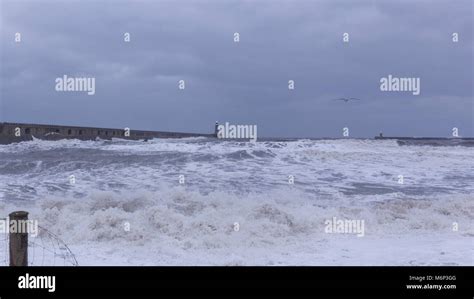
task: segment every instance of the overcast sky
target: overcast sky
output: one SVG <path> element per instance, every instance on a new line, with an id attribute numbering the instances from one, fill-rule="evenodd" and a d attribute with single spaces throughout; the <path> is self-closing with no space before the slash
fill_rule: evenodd
<path id="1" fill-rule="evenodd" d="M 461 136 L 474 136 L 473 59 L 473 0 L 418 1 L 289 1 L 103 1 L 49 1 L 1 0 L 1 76 L 0 121 L 116 127 L 122 128 L 202 132 L 211 132 L 215 121 L 258 125 L 258 136 L 341 137 L 343 127 L 348 127 L 352 137 L 372 137 L 382 131 L 387 135 L 420 136 L 449 136 L 453 127 L 458 127 Z M 95 77 L 96 93 L 92 97 L 83 92 L 59 92 L 55 90 L 55 79 L 64 75 L 75 77 Z M 381 92 L 380 79 L 390 74 L 397 77 L 419 77 L 421 82 L 421 94 L 416 96 L 409 92 Z M 356 97 L 362 100 L 346 102 L 332 100 L 341 97 Z M 288 80 L 295 80 L 295 90 L 288 90 Z M 178 89 L 178 80 L 185 80 L 185 90 Z M 459 33 L 459 43 L 452 42 L 453 32 Z M 130 32 L 131 42 L 124 42 L 124 32 Z M 349 33 L 349 43 L 342 42 L 344 32 Z M 234 32 L 240 33 L 240 42 L 234 43 Z M 16 32 L 21 33 L 21 42 L 15 43 Z"/>

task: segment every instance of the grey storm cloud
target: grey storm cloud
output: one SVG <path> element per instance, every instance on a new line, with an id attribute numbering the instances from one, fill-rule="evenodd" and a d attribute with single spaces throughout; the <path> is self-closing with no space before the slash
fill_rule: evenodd
<path id="1" fill-rule="evenodd" d="M 430 136 L 448 136 L 453 127 L 458 127 L 462 136 L 474 136 L 473 73 L 473 6 L 471 0 L 449 1 L 293 1 L 287 0 L 263 1 L 19 1 L 0 0 L 1 20 L 1 67 L 0 120 L 15 122 L 29 122 L 199 132 L 211 132 L 215 120 L 240 124 L 258 124 L 260 136 L 341 137 L 343 127 L 349 127 L 352 137 L 370 137 L 382 131 L 387 135 Z M 64 75 L 96 77 L 96 94 L 56 92 L 55 79 Z M 420 77 L 422 94 L 415 96 L 406 92 L 380 92 L 380 79 L 390 74 L 400 77 Z M 341 97 L 356 97 L 363 100 L 355 102 L 332 101 Z M 186 80 L 186 89 L 178 90 L 178 80 Z M 122 39 L 125 32 L 130 32 L 131 40 L 128 44 Z M 288 90 L 288 80 L 295 80 L 295 90 Z M 459 33 L 459 43 L 452 43 L 453 32 Z M 22 41 L 15 44 L 14 37 L 17 32 L 21 33 Z M 349 32 L 349 43 L 342 43 L 342 35 Z M 235 31 L 240 34 L 240 43 L 233 42 Z"/>

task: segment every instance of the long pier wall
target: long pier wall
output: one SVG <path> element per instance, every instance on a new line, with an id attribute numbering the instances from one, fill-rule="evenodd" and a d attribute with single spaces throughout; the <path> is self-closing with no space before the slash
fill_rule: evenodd
<path id="1" fill-rule="evenodd" d="M 424 140 L 428 141 L 437 140 L 474 140 L 474 138 L 464 137 L 385 137 L 375 136 L 374 139 L 379 140 Z"/>
<path id="2" fill-rule="evenodd" d="M 199 137 L 215 137 L 215 134 L 202 134 L 192 133 L 170 132 L 135 130 L 131 130 L 111 128 L 87 127 L 75 126 L 51 125 L 38 124 L 10 123 L 4 122 L 0 124 L 0 144 L 7 144 L 16 142 L 33 140 L 33 138 L 48 140 L 73 139 L 86 140 L 107 139 L 118 138 L 132 140 L 146 140 L 154 138 L 176 138 Z"/>
<path id="3" fill-rule="evenodd" d="M 398 145 L 418 145 L 439 146 L 463 146 L 474 147 L 474 138 L 464 137 L 393 137 L 375 136 L 375 140 L 395 140 Z"/>

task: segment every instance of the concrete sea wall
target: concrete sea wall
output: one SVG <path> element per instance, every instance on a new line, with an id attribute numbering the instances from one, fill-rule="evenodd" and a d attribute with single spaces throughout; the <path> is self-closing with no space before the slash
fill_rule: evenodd
<path id="1" fill-rule="evenodd" d="M 117 138 L 133 140 L 146 140 L 154 138 L 176 138 L 199 137 L 215 137 L 215 134 L 201 134 L 193 133 L 171 132 L 132 130 L 108 128 L 53 125 L 16 123 L 5 123 L 0 123 L 0 144 L 7 144 L 11 143 L 31 140 L 35 138 L 47 140 L 74 139 L 86 140 L 107 139 Z"/>

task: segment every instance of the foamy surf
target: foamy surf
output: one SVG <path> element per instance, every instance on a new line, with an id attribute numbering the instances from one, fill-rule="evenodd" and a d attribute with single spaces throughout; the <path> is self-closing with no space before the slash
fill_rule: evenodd
<path id="1" fill-rule="evenodd" d="M 370 203 L 342 198 L 336 203 L 327 199 L 309 198 L 290 190 L 279 190 L 266 194 L 233 195 L 223 192 L 214 192 L 204 195 L 178 188 L 155 192 L 117 194 L 110 192 L 98 192 L 86 199 L 64 198 L 50 198 L 26 205 L 31 218 L 36 219 L 69 244 L 80 264 L 101 265 L 129 264 L 158 265 L 190 264 L 209 265 L 306 265 L 365 265 L 415 264 L 460 265 L 473 265 L 472 243 L 474 235 L 472 220 L 474 213 L 474 202 L 470 196 L 444 197 L 425 199 L 396 198 L 380 202 L 374 201 Z M 353 235 L 330 235 L 325 232 L 325 221 L 333 217 L 365 220 L 365 233 L 363 239 Z M 0 211 L 10 211 L 26 206 L 13 203 L 1 202 Z M 453 231 L 453 221 L 458 223 L 459 231 Z M 239 230 L 235 231 L 235 223 L 239 223 Z M 387 250 L 395 255 L 387 255 Z"/>
<path id="2" fill-rule="evenodd" d="M 473 229 L 474 207 L 473 186 L 474 154 L 472 149 L 460 147 L 411 146 L 401 147 L 395 141 L 351 140 L 314 140 L 246 142 L 218 142 L 204 138 L 192 138 L 184 140 L 156 140 L 145 142 L 116 140 L 91 142 L 74 140 L 25 142 L 0 147 L 0 213 L 3 217 L 13 210 L 24 209 L 30 211 L 30 219 L 36 219 L 68 244 L 81 265 L 473 265 Z M 364 235 L 327 233 L 325 222 L 334 218 L 364 220 Z M 397 177 L 404 175 L 404 183 L 400 184 Z M 68 180 L 72 174 L 75 178 L 74 185 Z M 184 185 L 179 182 L 180 174 L 184 176 Z M 289 176 L 293 176 L 295 183 L 289 184 Z"/>

